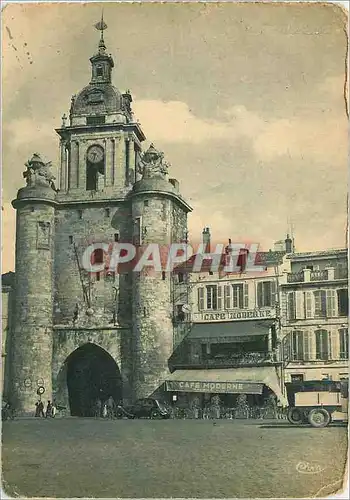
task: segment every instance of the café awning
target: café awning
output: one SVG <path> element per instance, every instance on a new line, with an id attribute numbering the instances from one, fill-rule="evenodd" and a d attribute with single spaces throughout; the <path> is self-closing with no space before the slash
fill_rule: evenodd
<path id="1" fill-rule="evenodd" d="M 261 321 L 234 321 L 211 323 L 198 323 L 193 325 L 191 330 L 187 336 L 187 340 L 198 339 L 209 341 L 212 339 L 228 339 L 232 338 L 233 342 L 241 337 L 244 340 L 248 341 L 250 336 L 252 337 L 268 335 L 270 328 L 273 326 L 274 322 L 270 320 Z"/>
<path id="2" fill-rule="evenodd" d="M 235 394 L 239 393 L 246 394 L 262 394 L 264 384 L 273 391 L 283 406 L 288 406 L 287 398 L 283 395 L 280 387 L 277 374 L 274 367 L 260 367 L 255 366 L 251 367 L 226 369 L 194 370 L 177 370 L 166 378 L 166 391 L 218 393 L 230 393 Z"/>

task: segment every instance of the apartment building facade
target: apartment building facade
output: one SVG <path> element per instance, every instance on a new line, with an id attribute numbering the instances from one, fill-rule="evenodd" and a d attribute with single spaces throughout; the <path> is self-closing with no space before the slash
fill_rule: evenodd
<path id="1" fill-rule="evenodd" d="M 285 382 L 308 380 L 320 380 L 324 379 L 339 380 L 348 378 L 348 288 L 347 249 L 302 253 L 297 253 L 286 256 L 285 260 L 289 265 L 289 271 L 284 270 L 284 275 L 281 281 L 281 313 L 282 355 L 285 366 Z"/>

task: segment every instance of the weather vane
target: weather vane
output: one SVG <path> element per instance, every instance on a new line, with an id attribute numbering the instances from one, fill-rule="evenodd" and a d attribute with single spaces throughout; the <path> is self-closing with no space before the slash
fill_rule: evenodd
<path id="1" fill-rule="evenodd" d="M 107 28 L 107 24 L 104 21 L 103 16 L 103 12 L 102 10 L 101 19 L 101 20 L 93 26 L 102 33 L 101 34 L 99 46 L 100 48 L 104 48 L 105 49 L 103 34 L 104 30 L 108 29 Z"/>

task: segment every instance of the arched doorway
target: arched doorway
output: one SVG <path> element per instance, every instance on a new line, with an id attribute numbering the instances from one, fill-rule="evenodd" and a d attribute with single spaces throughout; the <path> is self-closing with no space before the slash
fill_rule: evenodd
<path id="1" fill-rule="evenodd" d="M 67 359 L 67 383 L 71 416 L 80 416 L 89 417 L 94 415 L 94 410 L 97 399 L 100 399 L 103 403 L 111 394 L 116 402 L 122 398 L 122 381 L 119 369 L 112 357 L 103 349 L 92 343 L 88 343 L 74 351 Z"/>

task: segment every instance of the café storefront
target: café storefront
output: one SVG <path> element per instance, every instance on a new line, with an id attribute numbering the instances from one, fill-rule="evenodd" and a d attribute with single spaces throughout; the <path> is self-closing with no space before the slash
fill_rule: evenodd
<path id="1" fill-rule="evenodd" d="M 165 382 L 166 389 L 172 396 L 173 401 L 179 401 L 190 407 L 194 401 L 202 408 L 214 400 L 220 401 L 220 405 L 228 407 L 235 407 L 238 400 L 245 397 L 250 406 L 262 406 L 268 397 L 274 397 L 280 406 L 285 406 L 287 402 L 282 389 L 281 365 L 276 358 L 275 351 L 276 334 L 274 325 L 275 321 L 271 318 L 246 321 L 203 322 L 194 324 L 190 332 L 183 343 L 183 356 L 181 360 L 181 353 L 173 366 L 173 373 L 168 376 Z"/>

